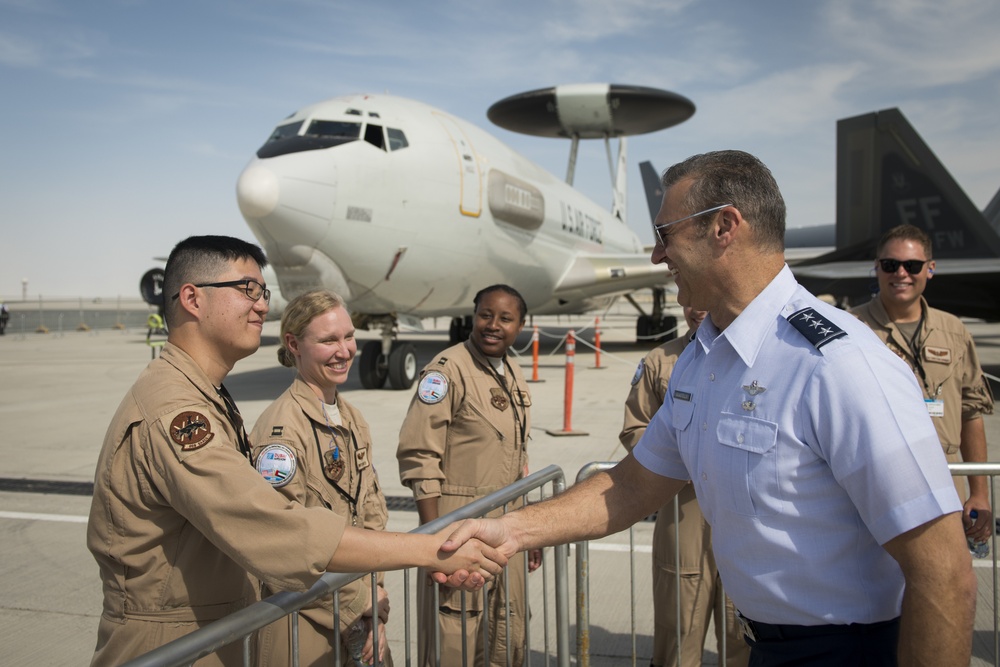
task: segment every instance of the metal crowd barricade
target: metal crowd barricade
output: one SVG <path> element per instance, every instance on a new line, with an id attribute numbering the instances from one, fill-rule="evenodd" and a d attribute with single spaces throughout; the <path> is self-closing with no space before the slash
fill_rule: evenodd
<path id="1" fill-rule="evenodd" d="M 590 667 L 590 618 L 591 602 L 589 583 L 590 559 L 588 542 L 576 543 L 577 629 L 577 664 L 581 667 Z M 1000 581 L 998 577 L 998 559 L 996 533 L 996 528 L 991 538 L 992 604 L 989 611 L 993 627 L 991 649 L 992 665 L 1000 667 L 1000 616 L 997 612 L 997 602 L 1000 597 Z M 993 483 L 995 477 L 1000 474 L 1000 463 L 950 463 L 949 468 L 953 476 L 989 476 L 991 512 L 997 521 L 996 504 Z M 631 661 L 634 666 L 638 659 L 636 648 L 636 592 L 634 527 L 629 527 L 629 536 L 631 631 L 632 652 Z M 576 478 L 578 482 L 599 472 L 613 468 L 618 462 L 592 462 L 581 468 Z M 974 636 L 973 647 L 973 664 L 983 664 L 983 659 L 976 660 L 976 645 L 984 652 L 987 647 L 984 642 Z M 678 531 L 677 498 L 672 502 L 675 514 L 674 529 Z M 681 637 L 679 601 L 678 601 L 676 636 Z M 647 605 L 648 613 L 652 615 L 652 599 L 642 602 Z M 725 627 L 722 636 L 722 650 L 725 654 Z M 681 664 L 681 652 L 677 650 L 677 665 Z M 724 655 L 719 657 L 719 664 L 726 664 Z M 679 562 L 679 554 L 675 553 L 675 562 Z"/>
<path id="2" fill-rule="evenodd" d="M 302 593 L 280 592 L 198 630 L 125 663 L 122 667 L 181 667 L 237 641 L 243 641 L 243 664 L 249 667 L 251 652 L 250 643 L 254 632 L 288 615 L 293 615 L 292 628 L 293 642 L 297 637 L 297 611 L 309 604 L 334 592 L 341 587 L 365 575 L 326 573 L 307 591 Z M 561 468 L 551 465 L 502 489 L 411 531 L 415 533 L 435 533 L 455 521 L 482 516 L 551 483 L 553 496 L 565 490 L 565 477 Z M 569 636 L 568 545 L 554 547 L 556 640 L 557 662 L 558 667 L 570 667 Z M 409 585 L 404 593 L 406 646 L 406 664 L 410 664 Z M 293 654 L 293 664 L 297 664 L 297 645 Z M 530 642 L 527 649 L 530 654 Z"/>
<path id="3" fill-rule="evenodd" d="M 250 640 L 253 632 L 287 615 L 293 615 L 293 638 L 297 630 L 297 610 L 364 575 L 326 574 L 306 593 L 279 593 L 127 663 L 128 667 L 164 667 L 186 665 L 242 638 L 244 665 L 250 665 Z M 562 470 L 554 465 L 410 532 L 432 533 L 457 520 L 485 515 L 551 482 L 553 494 L 562 492 L 566 486 Z M 591 607 L 589 542 L 576 543 L 577 636 L 576 643 L 577 664 L 582 667 L 590 666 Z M 555 547 L 555 623 L 557 666 L 566 667 L 570 664 L 569 630 L 568 546 Z M 992 605 L 988 612 L 992 617 L 992 647 L 977 635 L 973 647 L 973 664 L 992 664 L 1000 667 L 1000 619 L 996 614 L 999 591 L 996 535 L 991 539 Z M 632 664 L 637 662 L 637 608 L 634 528 L 630 528 L 629 552 Z M 1000 463 L 956 463 L 948 465 L 954 476 L 986 475 L 991 478 L 991 508 L 995 518 L 996 508 L 992 488 L 993 478 L 1000 473 Z M 410 600 L 409 571 L 405 571 L 404 599 L 405 665 L 411 665 Z M 618 462 L 593 462 L 581 468 L 576 481 L 580 481 L 598 472 L 612 468 Z M 544 596 L 546 660 L 548 665 L 548 596 Z M 530 664 L 530 631 L 526 622 L 527 664 Z M 641 601 L 648 614 L 652 615 L 652 599 Z M 548 592 L 547 569 L 543 566 L 543 589 Z M 335 619 L 338 606 L 334 605 Z M 989 663 L 984 657 L 990 655 Z"/>

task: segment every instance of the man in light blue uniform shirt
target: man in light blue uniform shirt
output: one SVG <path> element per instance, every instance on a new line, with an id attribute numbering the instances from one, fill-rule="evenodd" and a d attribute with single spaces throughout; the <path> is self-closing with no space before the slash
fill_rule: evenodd
<path id="1" fill-rule="evenodd" d="M 442 547 L 448 551 L 472 535 L 499 547 L 504 553 L 603 536 L 623 529 L 663 505 L 691 478 L 706 518 L 712 525 L 716 558 L 725 589 L 744 617 L 752 665 L 969 665 L 976 584 L 960 518 L 961 508 L 941 448 L 912 373 L 860 321 L 817 300 L 797 284 L 783 259 L 785 205 L 771 173 L 757 158 L 737 150 L 696 155 L 670 169 L 663 176 L 664 196 L 655 227 L 657 242 L 650 260 L 672 268 L 680 304 L 711 312 L 676 364 L 665 401 L 632 454 L 613 469 L 594 476 L 554 498 L 493 520 L 469 520 Z"/>
<path id="2" fill-rule="evenodd" d="M 911 372 L 892 355 L 881 354 L 882 344 L 851 316 L 819 301 L 797 284 L 786 266 L 763 292 L 722 332 L 708 316 L 701 326 L 689 353 L 679 358 L 664 402 L 633 455 L 646 469 L 675 479 L 691 478 L 712 530 L 730 538 L 718 540 L 713 549 L 728 592 L 746 618 L 769 623 L 807 625 L 871 623 L 898 617 L 904 581 L 899 567 L 881 544 L 948 511 L 961 509 L 934 430 L 921 401 L 912 398 L 919 390 Z M 790 316 L 828 340 L 818 349 L 789 321 Z M 773 601 L 778 592 L 788 599 L 780 606 Z"/>

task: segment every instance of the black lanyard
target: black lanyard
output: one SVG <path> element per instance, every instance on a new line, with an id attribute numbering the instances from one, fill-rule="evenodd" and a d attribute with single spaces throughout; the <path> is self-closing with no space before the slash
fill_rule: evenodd
<path id="1" fill-rule="evenodd" d="M 252 451 L 241 415 L 232 397 L 223 384 L 216 391 L 222 399 L 226 409 L 228 419 L 235 432 L 238 445 L 240 451 L 247 459 L 253 465 Z"/>
<path id="2" fill-rule="evenodd" d="M 362 484 L 363 470 L 359 468 L 358 471 L 357 487 L 353 496 L 340 487 L 339 483 L 327 477 L 326 478 L 337 492 L 347 501 L 351 510 L 355 526 L 358 513 L 358 508 L 357 506 Z M 323 448 L 318 437 L 318 428 L 316 423 L 313 423 L 314 438 L 316 443 L 321 464 L 322 465 L 324 452 Z M 355 434 L 352 429 L 348 427 L 354 447 L 355 458 L 359 450 Z M 330 435 L 331 439 L 335 439 L 334 431 L 334 427 L 330 426 Z M 346 456 L 344 454 L 344 461 L 345 471 L 348 464 Z"/>
<path id="3" fill-rule="evenodd" d="M 931 397 L 931 390 L 927 383 L 926 373 L 923 367 L 922 360 L 921 349 L 917 340 L 922 330 L 922 326 L 924 321 L 924 312 L 921 308 L 921 315 L 918 321 L 917 326 L 911 339 L 907 342 L 914 359 L 915 368 L 929 397 Z"/>
<path id="4" fill-rule="evenodd" d="M 509 375 L 519 398 L 522 397 L 515 380 L 512 368 L 509 363 L 506 354 L 502 357 L 502 362 L 508 372 L 501 376 L 488 360 L 486 366 L 491 374 L 506 394 L 511 405 L 515 428 L 518 429 L 520 436 L 520 446 L 525 447 L 526 426 L 527 418 L 526 409 L 522 409 L 521 415 L 518 414 L 517 405 L 510 390 L 507 385 L 506 376 Z"/>

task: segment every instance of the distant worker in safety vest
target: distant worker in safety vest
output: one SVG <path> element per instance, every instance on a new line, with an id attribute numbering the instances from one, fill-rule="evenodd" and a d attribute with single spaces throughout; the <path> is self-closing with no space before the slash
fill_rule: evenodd
<path id="1" fill-rule="evenodd" d="M 164 321 L 162 317 L 159 313 L 150 313 L 147 319 L 147 334 L 146 339 L 147 343 L 150 341 L 151 335 L 155 333 L 160 334 L 166 334 L 166 331 Z"/>

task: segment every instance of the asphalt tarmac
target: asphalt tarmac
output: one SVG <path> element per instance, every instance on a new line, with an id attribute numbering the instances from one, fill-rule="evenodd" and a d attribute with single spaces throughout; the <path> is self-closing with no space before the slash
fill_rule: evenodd
<path id="1" fill-rule="evenodd" d="M 102 601 L 97 568 L 84 543 L 90 502 L 89 491 L 105 430 L 123 395 L 152 356 L 142 327 L 121 330 L 99 329 L 42 334 L 10 331 L 0 341 L 0 457 L 8 466 L 0 475 L 0 592 L 0 624 L 7 637 L 4 665 L 81 665 L 90 662 Z M 537 319 L 541 331 L 540 382 L 532 384 L 531 470 L 554 464 L 562 467 L 569 485 L 589 462 L 617 460 L 625 454 L 617 439 L 622 421 L 624 400 L 637 363 L 652 345 L 635 345 L 633 314 L 612 312 L 602 318 L 601 367 L 597 369 L 592 344 L 594 317 Z M 593 665 L 625 664 L 632 651 L 628 532 L 606 538 L 592 546 L 590 593 L 599 602 L 591 611 L 591 645 Z M 395 456 L 398 431 L 413 391 L 363 390 L 354 370 L 342 391 L 371 424 L 377 469 L 391 507 L 390 530 L 410 530 L 418 525 L 408 491 L 399 482 Z M 226 381 L 250 428 L 262 410 L 288 386 L 294 373 L 277 363 L 277 322 L 267 323 L 260 351 L 239 363 Z M 637 664 L 648 664 L 652 638 L 649 547 L 653 524 L 640 521 L 635 532 Z M 979 562 L 980 597 L 974 664 L 993 664 L 992 562 Z M 986 372 L 1000 377 L 1000 324 L 971 323 Z M 421 366 L 447 345 L 447 320 L 425 322 L 428 332 L 404 332 L 401 337 L 416 344 Z M 584 332 L 576 347 L 570 429 L 577 434 L 565 436 L 565 353 L 560 341 L 570 327 Z M 390 580 L 394 619 L 390 623 L 390 642 L 398 665 L 404 663 L 401 581 Z M 543 664 L 543 616 L 542 585 L 532 597 L 532 663 Z M 985 418 L 991 461 L 1000 461 L 1000 415 Z M 516 344 L 526 376 L 532 378 L 529 325 Z M 711 635 L 706 645 L 705 664 L 718 664 Z M 359 332 L 359 338 L 375 338 L 370 332 Z"/>

